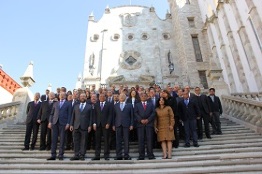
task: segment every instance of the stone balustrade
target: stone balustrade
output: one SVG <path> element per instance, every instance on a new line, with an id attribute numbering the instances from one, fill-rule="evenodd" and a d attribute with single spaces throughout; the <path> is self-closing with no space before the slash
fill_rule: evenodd
<path id="1" fill-rule="evenodd" d="M 13 102 L 0 105 L 0 122 L 2 122 L 9 118 L 13 119 L 16 115 L 17 116 L 19 108 L 19 106 L 21 102 L 17 101 L 18 102 Z"/>
<path id="2" fill-rule="evenodd" d="M 238 97 L 246 99 L 250 99 L 258 101 L 262 101 L 262 92 L 257 92 L 259 93 L 252 92 L 254 93 L 231 93 L 231 96 Z"/>
<path id="3" fill-rule="evenodd" d="M 228 96 L 222 95 L 221 97 L 223 102 L 224 114 L 227 117 L 231 117 L 233 121 L 236 121 L 247 126 L 252 129 L 259 133 L 262 133 L 262 103 L 261 101 L 257 101 L 252 98 L 246 98 L 237 96 L 237 97 L 232 96 Z"/>

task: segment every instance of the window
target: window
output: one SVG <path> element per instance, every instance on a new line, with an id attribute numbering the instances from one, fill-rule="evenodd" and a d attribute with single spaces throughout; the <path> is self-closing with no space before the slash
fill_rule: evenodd
<path id="1" fill-rule="evenodd" d="M 199 73 L 200 83 L 203 85 L 204 89 L 208 89 L 208 85 L 206 75 L 206 71 L 198 71 Z"/>
<path id="2" fill-rule="evenodd" d="M 170 38 L 170 34 L 168 33 L 163 33 L 163 37 L 165 40 L 169 40 Z"/>
<path id="3" fill-rule="evenodd" d="M 130 56 L 124 61 L 127 63 L 132 66 L 136 61 L 137 63 L 137 60 L 131 56 Z"/>
<path id="4" fill-rule="evenodd" d="M 187 20 L 188 18 L 189 27 L 195 27 L 194 17 L 188 17 Z"/>
<path id="5" fill-rule="evenodd" d="M 196 61 L 199 62 L 203 62 L 202 56 L 199 43 L 198 36 L 196 35 L 192 35 L 192 40 L 195 53 Z"/>
<path id="6" fill-rule="evenodd" d="M 148 39 L 148 35 L 145 33 L 143 33 L 141 37 L 143 41 L 144 40 L 147 40 Z"/>
<path id="7" fill-rule="evenodd" d="M 134 35 L 132 34 L 128 34 L 127 38 L 129 39 L 127 40 L 133 40 L 134 39 Z"/>

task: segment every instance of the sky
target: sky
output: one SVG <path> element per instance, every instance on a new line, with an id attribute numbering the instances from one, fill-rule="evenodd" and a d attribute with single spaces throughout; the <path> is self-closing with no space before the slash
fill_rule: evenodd
<path id="1" fill-rule="evenodd" d="M 106 6 L 113 7 L 130 4 L 130 0 L 42 0 L 19 0 L 13 1 L 5 0 L 0 0 L 0 63 L 3 67 L 4 71 L 20 84 L 20 78 L 24 73 L 31 60 L 34 64 L 34 72 L 33 76 L 36 83 L 30 88 L 33 93 L 37 92 L 44 93 L 48 86 L 48 84 L 52 84 L 52 92 L 58 87 L 64 86 L 70 90 L 74 90 L 79 73 L 82 73 L 83 69 L 85 51 L 88 20 L 88 16 L 93 12 L 96 20 L 99 20 L 102 16 Z M 167 0 L 132 0 L 131 5 L 137 5 L 154 6 L 157 14 L 160 18 L 164 19 L 167 11 L 169 9 Z"/>

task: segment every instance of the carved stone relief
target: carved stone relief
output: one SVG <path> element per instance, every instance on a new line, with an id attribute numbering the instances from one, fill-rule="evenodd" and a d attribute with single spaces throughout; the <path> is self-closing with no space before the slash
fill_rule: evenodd
<path id="1" fill-rule="evenodd" d="M 121 54 L 120 55 L 119 63 L 121 68 L 129 70 L 132 70 L 141 68 L 142 64 L 142 58 L 140 57 L 141 55 L 139 52 L 135 51 L 126 51 Z"/>

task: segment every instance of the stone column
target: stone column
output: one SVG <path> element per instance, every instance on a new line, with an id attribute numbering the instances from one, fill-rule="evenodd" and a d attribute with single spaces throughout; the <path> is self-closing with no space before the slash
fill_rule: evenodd
<path id="1" fill-rule="evenodd" d="M 242 17 L 236 4 L 235 0 L 231 0 L 230 3 L 231 6 L 234 14 L 235 16 L 238 20 L 236 20 L 239 28 L 238 32 L 242 46 L 246 56 L 249 67 L 250 74 L 251 74 L 254 76 L 256 84 L 256 86 L 254 85 L 250 86 L 251 90 L 253 87 L 253 92 L 257 92 L 257 90 L 262 88 L 262 80 L 258 65 L 257 61 L 256 63 L 256 58 L 254 54 L 254 52 L 251 45 L 250 40 L 247 33 L 246 28 L 243 23 Z M 255 89 L 256 91 L 254 91 Z"/>

